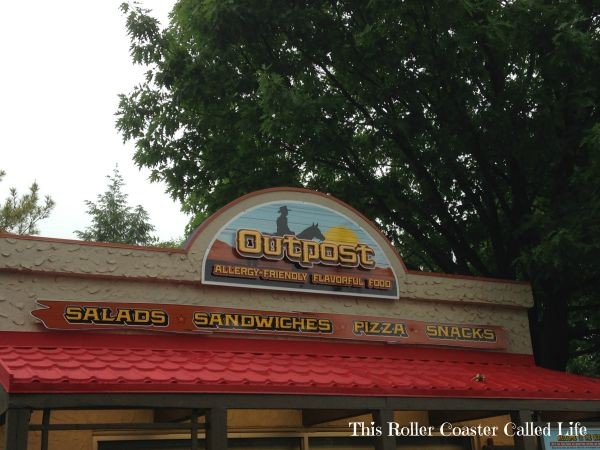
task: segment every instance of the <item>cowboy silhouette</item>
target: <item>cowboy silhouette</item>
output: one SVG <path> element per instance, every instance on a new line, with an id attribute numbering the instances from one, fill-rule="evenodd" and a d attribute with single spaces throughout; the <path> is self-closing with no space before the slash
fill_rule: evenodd
<path id="1" fill-rule="evenodd" d="M 288 210 L 287 206 L 283 206 L 279 208 L 280 215 L 276 221 L 277 229 L 275 234 L 279 236 L 290 235 L 295 235 L 295 233 L 291 231 L 288 226 L 288 222 L 287 218 L 288 214 Z"/>
<path id="2" fill-rule="evenodd" d="M 289 210 L 288 210 L 287 206 L 282 206 L 278 209 L 280 214 L 276 221 L 277 229 L 275 235 L 278 236 L 293 235 L 300 239 L 311 240 L 315 238 L 321 241 L 325 240 L 325 236 L 320 231 L 318 223 L 314 223 L 296 235 L 288 226 L 288 218 L 287 218 Z"/>

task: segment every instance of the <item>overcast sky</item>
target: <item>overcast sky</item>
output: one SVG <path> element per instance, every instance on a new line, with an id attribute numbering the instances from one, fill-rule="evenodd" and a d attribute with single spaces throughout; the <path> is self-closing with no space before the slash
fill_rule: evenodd
<path id="1" fill-rule="evenodd" d="M 129 55 L 129 42 L 125 28 L 125 18 L 119 9 L 121 0 L 0 1 L 0 166 L 7 174 L 0 184 L 0 197 L 3 201 L 12 185 L 24 194 L 33 180 L 38 181 L 42 194 L 48 194 L 57 202 L 51 217 L 40 223 L 41 236 L 75 238 L 73 230 L 83 230 L 89 223 L 84 200 L 95 200 L 106 188 L 107 176 L 117 164 L 127 184 L 125 190 L 132 205 L 141 204 L 148 212 L 160 238 L 164 240 L 182 236 L 188 219 L 165 192 L 165 185 L 148 182 L 149 170 L 139 170 L 132 162 L 133 143 L 124 144 L 114 125 L 119 93 L 128 93 L 134 85 L 142 81 L 143 69 L 132 65 Z M 154 11 L 154 15 L 165 24 L 174 0 L 140 0 L 141 4 Z"/>

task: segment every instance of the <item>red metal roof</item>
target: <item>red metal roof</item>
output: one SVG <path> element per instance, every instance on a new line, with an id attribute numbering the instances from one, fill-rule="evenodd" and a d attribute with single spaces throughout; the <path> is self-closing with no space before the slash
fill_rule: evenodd
<path id="1" fill-rule="evenodd" d="M 81 333 L 33 333 L 1 332 L 0 337 L 0 383 L 8 393 L 188 392 L 194 393 L 298 394 L 372 396 L 502 398 L 600 400 L 600 380 L 572 375 L 536 367 L 531 356 L 470 350 L 428 348 L 397 345 L 308 342 L 284 340 L 234 339 L 194 336 L 124 335 Z"/>

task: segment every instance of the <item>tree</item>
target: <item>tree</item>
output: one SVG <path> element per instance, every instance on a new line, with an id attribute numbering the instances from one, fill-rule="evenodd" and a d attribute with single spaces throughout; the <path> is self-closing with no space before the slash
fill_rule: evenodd
<path id="1" fill-rule="evenodd" d="M 157 238 L 151 235 L 155 228 L 149 221 L 149 215 L 141 205 L 133 207 L 127 205 L 127 194 L 121 192 L 125 182 L 116 167 L 112 176 L 107 176 L 109 182 L 106 191 L 98 196 L 97 203 L 90 201 L 85 202 L 88 208 L 87 212 L 91 216 L 92 224 L 83 231 L 74 231 L 81 240 L 102 242 L 123 243 L 137 245 L 151 245 L 157 242 Z"/>
<path id="2" fill-rule="evenodd" d="M 120 100 L 118 126 L 125 139 L 135 140 L 137 164 L 152 169 L 154 179 L 164 180 L 186 209 L 201 218 L 236 197 L 259 188 L 284 185 L 302 186 L 330 193 L 343 199 L 379 223 L 410 266 L 451 273 L 531 280 L 536 304 L 529 314 L 536 358 L 542 366 L 564 370 L 568 360 L 600 353 L 599 286 L 600 228 L 600 4 L 586 0 L 566 2 L 504 1 L 382 1 L 324 0 L 313 2 L 179 0 L 172 13 L 170 25 L 162 31 L 147 10 L 125 6 L 133 60 L 149 67 L 145 81 Z"/>
<path id="3" fill-rule="evenodd" d="M 29 188 L 29 193 L 20 196 L 15 188 L 10 188 L 9 195 L 3 204 L 0 204 L 0 232 L 6 232 L 20 234 L 39 234 L 38 222 L 49 216 L 55 204 L 53 200 L 47 195 L 41 204 L 38 185 L 35 181 Z M 0 182 L 6 173 L 0 169 Z"/>

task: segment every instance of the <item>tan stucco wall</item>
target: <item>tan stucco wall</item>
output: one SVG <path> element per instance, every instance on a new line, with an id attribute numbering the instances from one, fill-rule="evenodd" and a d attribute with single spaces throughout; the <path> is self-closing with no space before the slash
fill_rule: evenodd
<path id="1" fill-rule="evenodd" d="M 447 323 L 503 326 L 508 332 L 508 352 L 532 353 L 526 311 L 532 304 L 531 288 L 528 284 L 408 272 L 396 252 L 374 226 L 358 213 L 330 197 L 293 191 L 270 191 L 240 200 L 208 219 L 190 239 L 184 249 L 156 249 L 5 235 L 0 235 L 0 330 L 25 331 L 42 330 L 41 326 L 29 315 L 37 300 L 106 301 L 216 306 L 249 309 L 316 312 L 377 316 Z M 400 299 L 396 300 L 309 293 L 300 293 L 202 285 L 201 280 L 202 258 L 215 235 L 227 222 L 243 211 L 264 202 L 285 200 L 308 201 L 339 211 L 369 232 L 386 254 L 398 278 Z"/>
<path id="2" fill-rule="evenodd" d="M 108 302 L 139 302 L 165 304 L 197 305 L 281 311 L 327 312 L 332 313 L 392 317 L 414 320 L 501 326 L 508 330 L 508 351 L 516 353 L 531 353 L 531 347 L 526 313 L 524 309 L 486 304 L 411 299 L 387 300 L 346 297 L 330 297 L 316 294 L 310 295 L 306 294 L 194 285 L 185 285 L 122 280 L 117 281 L 88 278 L 42 276 L 24 273 L 0 273 L 0 330 L 21 331 L 43 331 L 42 325 L 29 314 L 35 308 L 35 300 L 101 301 Z"/>
<path id="3" fill-rule="evenodd" d="M 398 254 L 375 226 L 358 213 L 328 196 L 292 191 L 276 191 L 249 197 L 225 208 L 209 218 L 202 225 L 190 238 L 187 246 L 183 249 L 155 249 L 138 247 L 83 243 L 79 241 L 25 238 L 0 234 L 0 270 L 30 271 L 39 273 L 83 275 L 135 278 L 149 280 L 168 280 L 186 283 L 198 283 L 201 278 L 202 259 L 213 238 L 226 223 L 244 211 L 262 203 L 287 200 L 308 201 L 339 211 L 368 232 L 384 251 L 399 281 L 401 298 L 435 299 L 440 301 L 485 303 L 527 307 L 532 306 L 531 290 L 527 284 L 452 277 L 424 275 L 407 272 Z"/>
<path id="4" fill-rule="evenodd" d="M 185 284 L 199 284 L 202 259 L 195 253 L 188 254 L 181 251 L 163 251 L 90 245 L 76 241 L 68 242 L 47 241 L 20 237 L 8 237 L 0 235 L 0 271 L 45 274 L 53 275 L 58 274 L 119 279 L 125 278 L 152 281 L 175 281 Z M 414 273 L 410 272 L 405 274 L 400 273 L 400 294 L 401 298 L 424 299 L 434 299 L 442 301 L 487 303 L 501 305 L 528 307 L 532 306 L 531 288 L 527 284 Z M 4 297 L 0 289 L 0 301 Z M 404 269 L 397 267 L 397 273 Z"/>

